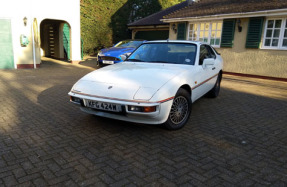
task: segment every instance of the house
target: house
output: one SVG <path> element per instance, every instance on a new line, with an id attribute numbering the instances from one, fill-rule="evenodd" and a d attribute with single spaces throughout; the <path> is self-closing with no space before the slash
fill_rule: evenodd
<path id="1" fill-rule="evenodd" d="M 129 24 L 128 23 L 128 27 L 132 32 L 132 39 L 142 39 L 149 40 L 164 39 L 168 39 L 169 37 L 169 28 L 170 30 L 169 23 L 162 22 L 161 19 L 165 16 L 171 13 L 188 6 L 192 3 L 192 0 L 188 0 L 183 2 L 163 10 L 146 17 L 138 20 Z"/>
<path id="2" fill-rule="evenodd" d="M 169 23 L 170 30 L 169 35 L 169 39 L 192 40 L 197 40 L 209 43 L 221 54 L 224 60 L 224 72 L 247 74 L 272 77 L 287 78 L 287 0 L 197 0 L 191 5 L 166 15 L 161 21 L 165 23 Z"/>
<path id="3" fill-rule="evenodd" d="M 71 60 L 73 62 L 77 62 L 81 60 L 80 20 L 80 0 L 40 0 L 11 0 L 7 1 L 1 1 L 0 6 L 0 69 L 37 68 L 41 62 L 41 56 L 52 57 L 50 58 Z"/>

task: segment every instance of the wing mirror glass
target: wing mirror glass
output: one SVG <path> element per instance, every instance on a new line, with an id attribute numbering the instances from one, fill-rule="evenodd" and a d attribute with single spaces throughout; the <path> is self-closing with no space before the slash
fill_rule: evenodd
<path id="1" fill-rule="evenodd" d="M 120 58 L 124 61 L 129 57 L 131 53 L 126 53 L 122 55 L 120 55 Z"/>
<path id="2" fill-rule="evenodd" d="M 124 61 L 126 60 L 128 56 L 125 54 L 121 55 L 120 54 L 120 58 Z"/>
<path id="3" fill-rule="evenodd" d="M 205 68 L 209 66 L 213 66 L 214 64 L 214 59 L 212 58 L 206 58 L 208 59 L 204 59 L 203 64 L 203 68 Z"/>

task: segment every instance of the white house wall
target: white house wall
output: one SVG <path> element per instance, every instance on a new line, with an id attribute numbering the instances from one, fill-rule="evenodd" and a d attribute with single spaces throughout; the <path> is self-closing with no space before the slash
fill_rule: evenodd
<path id="1" fill-rule="evenodd" d="M 81 50 L 80 27 L 80 0 L 8 0 L 0 0 L 0 19 L 11 19 L 11 25 L 13 45 L 14 59 L 15 68 L 20 64 L 34 64 L 33 57 L 32 32 L 32 27 L 34 18 L 36 18 L 38 23 L 38 29 L 40 32 L 40 25 L 42 21 L 46 19 L 59 20 L 66 21 L 70 25 L 71 29 L 71 61 L 81 61 Z M 20 42 L 20 35 L 23 34 L 27 36 L 30 42 L 27 47 L 21 47 Z M 41 62 L 39 53 L 40 49 L 36 49 L 36 63 L 39 64 Z M 25 16 L 27 19 L 27 26 L 24 26 L 23 19 Z"/>

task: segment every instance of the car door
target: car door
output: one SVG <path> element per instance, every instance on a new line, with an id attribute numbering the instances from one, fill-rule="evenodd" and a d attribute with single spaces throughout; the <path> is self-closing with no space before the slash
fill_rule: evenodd
<path id="1" fill-rule="evenodd" d="M 217 79 L 217 75 L 219 70 L 219 62 L 218 62 L 219 60 L 216 55 L 214 51 L 209 45 L 205 45 L 205 46 L 209 53 L 208 58 L 213 60 L 213 65 L 209 65 L 205 68 L 207 68 L 209 73 L 211 74 L 209 74 L 210 78 L 209 76 L 210 81 L 208 81 L 209 85 L 209 87 L 208 91 L 213 88 L 215 84 Z"/>
<path id="2" fill-rule="evenodd" d="M 195 85 L 193 88 L 193 93 L 192 100 L 194 101 L 196 100 L 205 94 L 210 90 L 212 89 L 215 83 L 216 79 L 215 74 L 216 76 L 215 70 L 215 66 L 216 56 L 211 48 L 207 45 L 204 44 L 200 46 L 199 56 L 197 65 L 196 70 L 195 81 Z M 206 58 L 209 62 L 214 64 L 213 65 L 209 64 L 210 65 L 207 65 L 203 63 Z"/>

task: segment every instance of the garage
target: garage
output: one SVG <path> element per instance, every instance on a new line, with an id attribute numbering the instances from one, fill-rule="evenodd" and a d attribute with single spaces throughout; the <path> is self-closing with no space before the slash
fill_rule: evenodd
<path id="1" fill-rule="evenodd" d="M 169 38 L 169 31 L 167 30 L 159 30 L 157 31 L 138 31 L 135 36 L 135 39 L 154 40 L 165 40 Z"/>
<path id="2" fill-rule="evenodd" d="M 14 68 L 14 63 L 13 48 L 12 43 L 11 28 L 11 24 L 9 19 L 0 19 L 0 59 L 0 69 L 10 69 Z"/>

